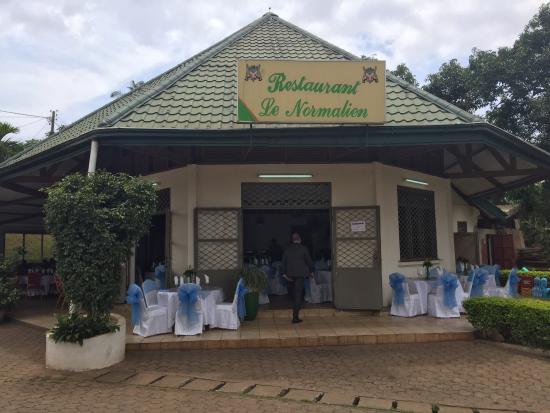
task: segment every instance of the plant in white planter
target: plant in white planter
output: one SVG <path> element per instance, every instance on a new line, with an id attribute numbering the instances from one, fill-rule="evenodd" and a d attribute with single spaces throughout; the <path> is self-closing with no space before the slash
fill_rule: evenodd
<path id="1" fill-rule="evenodd" d="M 104 335 L 105 340 L 124 341 L 124 334 L 120 334 L 122 322 L 113 318 L 110 312 L 119 295 L 121 271 L 120 263 L 125 261 L 135 243 L 148 230 L 156 204 L 155 188 L 151 182 L 124 174 L 113 174 L 106 172 L 98 172 L 88 176 L 77 174 L 70 175 L 46 190 L 48 197 L 44 207 L 46 226 L 55 239 L 56 247 L 57 270 L 61 278 L 66 299 L 74 310 L 70 315 L 59 317 L 56 326 L 47 334 L 46 362 L 49 367 L 77 370 L 106 367 L 105 363 L 112 352 L 104 352 L 97 346 L 106 346 L 102 343 L 91 347 L 86 341 Z M 93 360 L 85 365 L 78 365 L 78 356 L 69 364 L 59 362 L 59 351 L 72 352 L 82 351 L 81 360 Z M 85 351 L 98 353 L 91 357 L 86 356 Z"/>

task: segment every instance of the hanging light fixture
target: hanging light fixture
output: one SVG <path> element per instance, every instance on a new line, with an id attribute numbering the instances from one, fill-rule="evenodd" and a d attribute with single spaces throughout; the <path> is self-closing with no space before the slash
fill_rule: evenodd
<path id="1" fill-rule="evenodd" d="M 418 185 L 426 186 L 430 185 L 427 182 L 416 179 L 406 178 L 405 177 L 404 181 L 410 183 Z"/>

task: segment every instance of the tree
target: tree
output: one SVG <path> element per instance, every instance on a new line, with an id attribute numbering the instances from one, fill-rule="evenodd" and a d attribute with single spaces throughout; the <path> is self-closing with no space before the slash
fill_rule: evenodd
<path id="1" fill-rule="evenodd" d="M 131 80 L 129 86 L 128 84 L 127 89 L 131 92 L 139 88 L 144 85 L 144 81 L 139 81 L 137 82 L 133 80 Z M 122 95 L 124 93 L 120 90 L 115 90 L 117 91 L 113 91 L 110 95 L 111 98 L 116 98 Z"/>
<path id="2" fill-rule="evenodd" d="M 45 220 L 49 232 L 55 237 L 56 249 L 57 269 L 61 278 L 67 299 L 85 313 L 86 317 L 75 316 L 68 319 L 61 319 L 54 333 L 68 341 L 82 339 L 72 339 L 65 332 L 93 321 L 94 330 L 88 337 L 111 331 L 110 311 L 119 294 L 121 271 L 121 263 L 126 260 L 134 244 L 148 230 L 156 205 L 156 197 L 154 184 L 143 179 L 124 174 L 113 174 L 106 172 L 98 172 L 89 176 L 77 174 L 69 175 L 44 191 L 49 195 L 44 206 Z"/>
<path id="3" fill-rule="evenodd" d="M 399 78 L 415 86 L 419 86 L 419 85 L 414 75 L 411 71 L 406 65 L 405 63 L 402 63 L 397 66 L 395 70 L 391 71 L 390 72 L 390 73 Z"/>
<path id="4" fill-rule="evenodd" d="M 10 152 L 9 147 L 7 143 L 8 141 L 3 141 L 3 138 L 7 135 L 11 133 L 18 133 L 19 129 L 11 124 L 4 122 L 0 122 L 0 162 L 2 162 L 10 156 Z"/>

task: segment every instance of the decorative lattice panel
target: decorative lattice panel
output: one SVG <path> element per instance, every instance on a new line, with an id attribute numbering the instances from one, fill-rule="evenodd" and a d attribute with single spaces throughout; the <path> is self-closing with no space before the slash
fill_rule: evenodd
<path id="1" fill-rule="evenodd" d="M 156 192 L 157 198 L 157 203 L 156 210 L 161 212 L 163 211 L 170 210 L 171 206 L 171 202 L 170 189 L 163 189 Z"/>
<path id="2" fill-rule="evenodd" d="M 238 237 L 239 216 L 237 211 L 231 210 L 208 210 L 206 211 L 200 211 L 198 218 L 198 238 L 201 240 L 218 240 L 237 239 Z"/>
<path id="3" fill-rule="evenodd" d="M 422 260 L 430 258 L 437 258 L 437 244 L 434 194 L 432 191 L 422 190 L 398 186 L 398 209 L 400 252 L 400 256 L 402 260 Z"/>
<path id="4" fill-rule="evenodd" d="M 375 267 L 377 263 L 376 259 L 378 252 L 378 240 L 372 240 L 364 239 L 362 240 L 345 240 L 337 241 L 336 244 L 337 264 L 338 268 L 371 268 Z"/>
<path id="5" fill-rule="evenodd" d="M 240 214 L 238 210 L 211 209 L 198 209 L 196 217 L 196 258 L 197 268 L 200 270 L 232 270 L 238 268 L 240 260 L 240 251 L 239 247 L 240 243 Z"/>
<path id="6" fill-rule="evenodd" d="M 377 210 L 373 209 L 340 209 L 335 211 L 336 225 L 336 238 L 377 238 Z M 359 222 L 364 222 L 366 231 L 362 232 L 352 232 L 352 222 L 358 223 Z"/>
<path id="7" fill-rule="evenodd" d="M 237 242 L 207 241 L 200 241 L 198 244 L 198 268 L 201 270 L 221 270 L 234 269 L 238 268 L 238 246 Z"/>
<path id="8" fill-rule="evenodd" d="M 331 204 L 330 184 L 326 183 L 300 183 L 296 184 L 288 183 L 272 183 L 268 184 L 258 183 L 242 183 L 242 204 L 243 208 L 267 209 L 310 209 L 329 208 Z"/>

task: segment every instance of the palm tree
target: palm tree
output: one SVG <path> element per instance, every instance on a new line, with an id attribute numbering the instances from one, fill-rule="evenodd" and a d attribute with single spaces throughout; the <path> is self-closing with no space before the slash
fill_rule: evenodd
<path id="1" fill-rule="evenodd" d="M 127 87 L 129 91 L 130 92 L 135 90 L 139 88 L 144 85 L 144 81 L 139 81 L 137 82 L 133 80 L 131 80 L 129 85 Z M 124 93 L 120 90 L 115 90 L 117 91 L 113 91 L 110 95 L 111 98 L 116 98 L 122 95 Z"/>
<path id="2" fill-rule="evenodd" d="M 6 141 L 1 141 L 5 136 L 11 133 L 18 133 L 19 129 L 11 124 L 4 122 L 0 122 L 0 162 L 3 162 L 7 158 L 9 153 L 9 149 Z"/>

